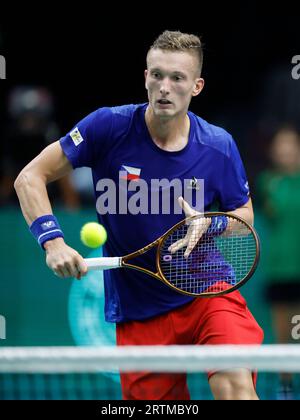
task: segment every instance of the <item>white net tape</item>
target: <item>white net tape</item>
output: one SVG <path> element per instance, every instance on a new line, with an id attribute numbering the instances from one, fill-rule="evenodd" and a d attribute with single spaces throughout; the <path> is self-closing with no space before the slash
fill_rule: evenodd
<path id="1" fill-rule="evenodd" d="M 38 348 L 0 348 L 0 373 L 79 373 L 84 372 L 95 373 L 103 371 L 141 371 L 145 370 L 155 372 L 205 372 L 209 370 L 219 370 L 243 367 L 264 372 L 300 372 L 300 345 L 275 345 L 249 346 L 224 345 L 220 346 L 150 346 L 102 347 L 84 348 L 74 347 L 66 348 L 62 347 Z"/>

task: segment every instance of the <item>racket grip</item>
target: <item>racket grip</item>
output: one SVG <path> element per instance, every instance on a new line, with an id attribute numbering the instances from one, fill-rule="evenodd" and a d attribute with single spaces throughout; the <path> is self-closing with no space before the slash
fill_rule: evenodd
<path id="1" fill-rule="evenodd" d="M 89 271 L 92 270 L 106 270 L 110 269 L 119 268 L 121 267 L 121 258 L 117 257 L 110 258 L 102 257 L 100 258 L 91 258 L 85 259 L 85 261 L 88 267 Z"/>

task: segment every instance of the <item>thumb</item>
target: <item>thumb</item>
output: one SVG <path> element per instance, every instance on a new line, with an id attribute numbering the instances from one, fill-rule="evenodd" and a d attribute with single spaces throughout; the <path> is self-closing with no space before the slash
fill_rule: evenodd
<path id="1" fill-rule="evenodd" d="M 191 208 L 187 201 L 184 200 L 183 197 L 179 197 L 178 200 L 178 202 L 182 209 L 184 210 L 186 217 L 188 217 L 192 216 L 196 214 L 196 211 Z"/>

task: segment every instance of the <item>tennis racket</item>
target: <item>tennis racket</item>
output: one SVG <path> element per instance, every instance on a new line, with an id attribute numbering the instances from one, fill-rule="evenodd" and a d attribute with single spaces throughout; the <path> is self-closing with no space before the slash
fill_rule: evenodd
<path id="1" fill-rule="evenodd" d="M 259 239 L 255 229 L 240 217 L 218 212 L 193 215 L 183 220 L 170 229 L 166 233 L 150 244 L 135 252 L 122 257 L 85 259 L 89 270 L 105 270 L 117 268 L 124 268 L 133 269 L 145 273 L 162 282 L 179 293 L 196 297 L 211 297 L 229 293 L 245 284 L 251 277 L 255 271 L 258 264 L 260 253 Z M 145 253 L 156 246 L 156 273 L 145 268 L 132 264 L 132 260 L 140 255 Z"/>

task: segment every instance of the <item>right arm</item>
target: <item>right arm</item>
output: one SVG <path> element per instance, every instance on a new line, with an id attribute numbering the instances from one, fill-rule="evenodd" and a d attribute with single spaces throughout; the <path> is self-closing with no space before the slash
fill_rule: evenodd
<path id="1" fill-rule="evenodd" d="M 38 218 L 45 215 L 53 214 L 46 187 L 50 183 L 59 179 L 71 172 L 72 167 L 58 142 L 52 144 L 45 149 L 32 161 L 22 170 L 15 182 L 14 186 L 19 199 L 21 208 L 25 219 L 29 226 Z M 47 257 L 46 259 L 48 267 L 56 273 L 60 278 L 75 277 L 79 278 L 87 273 L 87 267 L 82 257 L 73 249 L 66 245 L 62 238 L 57 238 L 47 242 L 44 245 Z"/>

